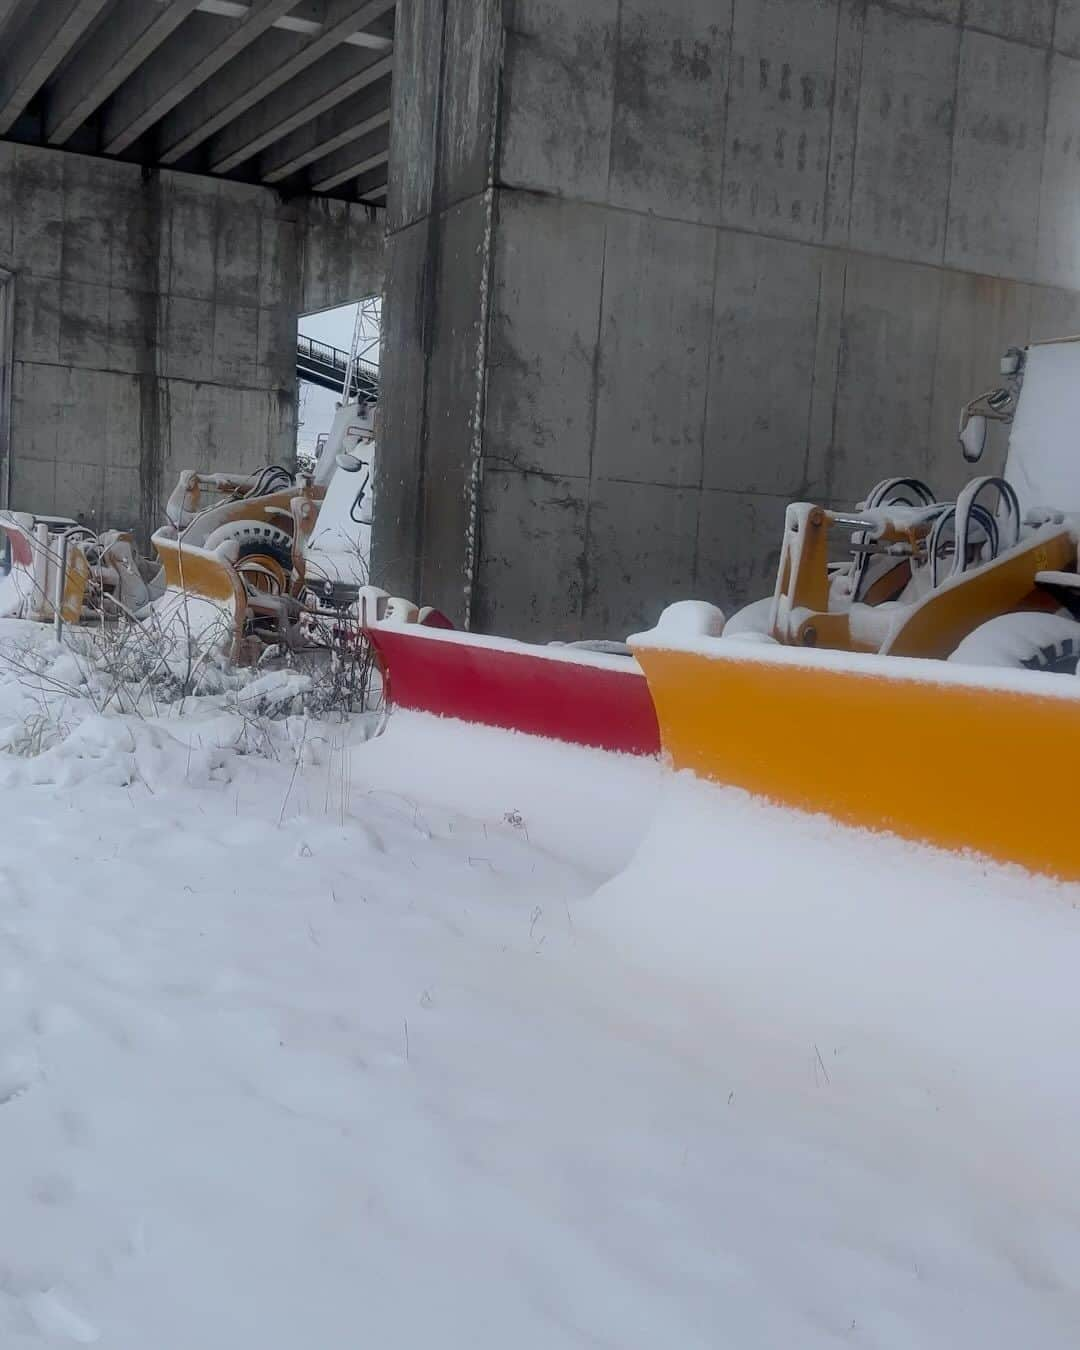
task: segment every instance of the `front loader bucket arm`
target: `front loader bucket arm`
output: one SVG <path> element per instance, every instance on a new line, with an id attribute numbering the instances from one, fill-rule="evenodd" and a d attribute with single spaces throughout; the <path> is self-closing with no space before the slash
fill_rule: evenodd
<path id="1" fill-rule="evenodd" d="M 1054 526 L 1043 529 L 1026 541 L 978 568 L 967 569 L 948 579 L 905 612 L 902 622 L 882 649 L 884 654 L 944 659 L 951 655 L 965 638 L 990 619 L 1027 607 L 1038 587 L 1038 573 L 1073 570 L 1078 553 L 1071 531 Z"/>

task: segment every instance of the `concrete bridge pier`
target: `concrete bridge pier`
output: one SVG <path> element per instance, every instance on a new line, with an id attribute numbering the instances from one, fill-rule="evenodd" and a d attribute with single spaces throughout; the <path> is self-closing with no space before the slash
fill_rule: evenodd
<path id="1" fill-rule="evenodd" d="M 375 569 L 385 582 L 487 629 L 552 637 L 619 636 L 652 622 L 665 601 L 692 595 L 730 606 L 771 590 L 785 503 L 795 497 L 851 504 L 880 478 L 900 472 L 924 476 L 945 496 L 966 476 L 954 444 L 959 406 L 992 382 L 1005 347 L 1080 329 L 1080 7 L 1071 0 L 424 0 L 399 0 L 387 221 L 387 328 Z"/>

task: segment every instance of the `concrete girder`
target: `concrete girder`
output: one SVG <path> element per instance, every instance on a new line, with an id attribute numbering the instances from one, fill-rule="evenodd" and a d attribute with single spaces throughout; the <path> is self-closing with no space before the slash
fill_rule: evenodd
<path id="1" fill-rule="evenodd" d="M 381 127 L 350 143 L 315 163 L 310 169 L 309 185 L 312 192 L 327 192 L 351 180 L 359 177 L 387 163 L 389 158 L 389 125 Z"/>
<path id="2" fill-rule="evenodd" d="M 269 33 L 260 40 L 261 48 L 276 43 L 280 59 L 264 60 L 260 49 L 249 73 L 237 70 L 234 77 L 199 92 L 201 97 L 188 99 L 165 120 L 159 134 L 160 159 L 166 164 L 173 164 L 276 92 L 338 46 L 362 34 L 365 28 L 393 9 L 395 0 L 330 0 L 322 25 L 316 24 L 311 35 L 302 39 L 293 34 Z M 380 51 L 391 45 L 388 39 L 378 38 Z M 287 41 L 290 49 L 288 53 L 283 49 Z"/>
<path id="3" fill-rule="evenodd" d="M 87 118 L 108 99 L 151 53 L 169 37 L 198 5 L 199 0 L 170 0 L 164 5 L 148 7 L 144 0 L 119 0 L 117 7 L 90 37 L 56 88 L 48 91 L 45 126 L 47 140 L 54 145 L 64 144 Z"/>
<path id="4" fill-rule="evenodd" d="M 381 87 L 365 88 L 312 122 L 308 122 L 276 144 L 260 158 L 258 177 L 266 184 L 276 184 L 339 149 L 388 124 L 391 116 L 386 93 Z"/>
<path id="5" fill-rule="evenodd" d="M 308 6 L 317 6 L 317 15 L 290 12 L 275 21 L 274 28 L 308 36 L 318 35 L 331 21 L 323 11 L 327 0 L 307 0 Z M 199 0 L 199 11 L 231 18 L 243 18 L 251 8 L 250 0 Z M 341 40 L 352 45 L 379 50 L 388 50 L 392 45 L 392 40 L 384 35 L 361 30 L 350 33 Z M 330 6 L 334 7 L 335 0 L 329 0 Z"/>
<path id="6" fill-rule="evenodd" d="M 189 25 L 157 49 L 118 91 L 106 110 L 103 139 L 105 152 L 119 155 L 141 135 L 219 71 L 297 4 L 299 0 L 257 0 L 226 37 L 218 20 L 212 20 L 195 34 Z"/>
<path id="7" fill-rule="evenodd" d="M 392 68 L 392 57 L 340 48 L 322 61 L 312 79 L 293 83 L 231 125 L 211 145 L 209 160 L 211 170 L 216 173 L 228 173 L 247 160 L 279 142 L 286 140 L 339 105 L 345 103 L 388 74 Z M 278 177 L 285 177 L 293 169 L 287 169 Z M 370 116 L 373 108 L 364 115 Z"/>
<path id="8" fill-rule="evenodd" d="M 370 205 L 376 203 L 385 198 L 387 191 L 387 170 L 385 160 L 382 165 L 374 167 L 357 178 L 355 185 L 356 198 L 359 202 Z"/>
<path id="9" fill-rule="evenodd" d="M 14 12 L 19 4 L 19 0 L 0 0 L 0 35 L 2 35 L 5 28 L 12 19 Z"/>
<path id="10" fill-rule="evenodd" d="M 0 61 L 0 135 L 5 134 L 111 0 L 38 0 L 32 11 L 6 42 Z"/>

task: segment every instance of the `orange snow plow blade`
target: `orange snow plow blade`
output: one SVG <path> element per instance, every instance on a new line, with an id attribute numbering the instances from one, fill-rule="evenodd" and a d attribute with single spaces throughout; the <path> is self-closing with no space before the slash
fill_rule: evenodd
<path id="1" fill-rule="evenodd" d="M 158 531 L 152 538 L 152 543 L 165 572 L 166 586 L 166 602 L 175 609 L 188 597 L 197 597 L 220 609 L 221 621 L 231 631 L 233 647 L 238 650 L 247 609 L 247 598 L 243 583 L 233 567 L 213 553 L 192 545 L 181 544 Z"/>
<path id="2" fill-rule="evenodd" d="M 656 705 L 664 751 L 672 765 L 718 783 L 741 788 L 778 804 L 955 851 L 972 851 L 1066 880 L 1080 880 L 1080 833 L 1067 825 L 1080 755 L 1080 679 L 1025 671 L 1000 673 L 902 658 L 807 653 L 769 647 L 751 650 L 735 640 L 706 642 L 694 650 L 668 649 L 653 635 L 633 645 Z"/>
<path id="3" fill-rule="evenodd" d="M 91 573 L 90 566 L 82 549 L 77 547 L 71 549 L 68 554 L 61 605 L 61 617 L 66 624 L 78 624 L 81 618 Z"/>
<path id="4" fill-rule="evenodd" d="M 167 587 L 183 590 L 226 605 L 243 598 L 243 588 L 233 568 L 214 554 L 194 546 L 184 545 L 155 533 L 152 542 L 164 569 Z"/>

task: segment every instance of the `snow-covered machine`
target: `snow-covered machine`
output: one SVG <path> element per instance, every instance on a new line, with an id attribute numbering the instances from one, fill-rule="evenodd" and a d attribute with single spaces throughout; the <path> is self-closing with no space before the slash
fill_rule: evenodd
<path id="1" fill-rule="evenodd" d="M 320 437 L 314 466 L 307 462 L 297 473 L 273 464 L 250 474 L 183 472 L 166 508 L 167 522 L 151 538 L 164 569 L 168 589 L 159 613 L 171 626 L 178 622 L 227 647 L 236 662 L 255 657 L 267 644 L 292 646 L 313 636 L 312 616 L 355 610 L 360 588 L 366 583 L 371 521 L 371 473 L 378 380 L 362 373 L 361 346 L 371 342 L 369 313 L 363 304 L 357 310 L 352 342 L 342 379 L 341 394 L 330 434 Z"/>
<path id="2" fill-rule="evenodd" d="M 354 400 L 339 406 L 329 436 L 321 448 L 314 480 L 326 488 L 315 526 L 302 542 L 306 593 L 313 603 L 336 612 L 353 604 L 368 579 L 372 517 L 372 491 L 374 448 L 374 423 L 371 404 L 364 405 Z"/>
<path id="3" fill-rule="evenodd" d="M 231 643 L 234 659 L 242 660 L 251 644 L 294 643 L 305 612 L 310 606 L 343 608 L 355 600 L 366 571 L 370 515 L 368 503 L 373 425 L 370 403 L 355 398 L 339 408 L 332 433 L 321 453 L 314 474 L 293 474 L 280 466 L 269 466 L 249 475 L 184 471 L 166 506 L 167 523 L 151 539 L 165 572 L 168 604 L 175 611 L 192 598 L 203 602 L 200 629 L 217 618 L 223 636 Z"/>
<path id="4" fill-rule="evenodd" d="M 1011 425 L 1005 474 L 975 478 L 953 502 L 941 502 L 916 478 L 889 479 L 852 512 L 801 503 L 789 507 L 775 592 L 728 619 L 711 605 L 686 600 L 670 607 L 654 631 L 628 640 L 636 662 L 613 649 L 600 653 L 422 631 L 415 625 L 382 622 L 371 628 L 391 704 L 614 750 L 649 754 L 661 747 L 673 766 L 789 805 L 954 849 L 967 849 L 1063 876 L 1080 879 L 1080 838 L 1062 829 L 1054 813 L 1031 808 L 1029 775 L 1001 769 L 1010 752 L 1039 766 L 1040 789 L 1068 801 L 1080 744 L 1080 578 L 1076 569 L 1080 521 L 1080 462 L 1075 451 L 1075 391 L 1080 389 L 1080 341 L 1062 341 L 1009 352 L 1002 364 L 1003 383 L 964 409 L 960 439 L 969 462 L 982 458 L 990 420 Z M 843 557 L 835 558 L 836 541 L 845 530 L 851 539 Z M 650 698 L 643 714 L 642 670 Z"/>
<path id="5" fill-rule="evenodd" d="M 3 510 L 0 514 L 0 614 L 43 622 L 77 623 L 91 617 L 143 619 L 164 591 L 164 577 L 160 566 L 138 556 L 129 533 L 112 530 L 98 534 L 70 519 Z"/>
<path id="6" fill-rule="evenodd" d="M 269 643 L 291 643 L 312 636 L 303 619 L 353 609 L 366 578 L 371 520 L 371 471 L 374 449 L 373 403 L 363 395 L 342 403 L 313 473 L 296 473 L 272 464 L 250 474 L 182 472 L 166 508 L 167 522 L 151 538 L 158 560 L 140 557 L 129 533 L 112 530 L 97 534 L 73 520 L 12 511 L 0 512 L 0 614 L 48 622 L 77 623 L 87 618 L 142 620 L 152 617 L 170 627 L 180 623 L 189 635 L 224 648 L 233 660 L 245 660 Z"/>
<path id="7" fill-rule="evenodd" d="M 667 619 L 630 643 L 648 678 L 666 754 L 676 767 L 800 808 L 958 850 L 973 850 L 1069 878 L 1080 879 L 1080 840 L 1044 802 L 1069 802 L 1080 748 L 1080 579 L 1076 568 L 1080 523 L 1080 459 L 1076 452 L 1076 392 L 1080 387 L 1080 340 L 1067 340 L 1010 351 L 1001 365 L 1005 383 L 967 405 L 961 424 L 961 443 L 970 462 L 982 458 L 991 419 L 1012 426 L 1004 476 L 975 478 L 953 503 L 936 502 L 926 485 L 912 479 L 890 480 L 851 513 L 805 503 L 789 506 L 775 594 L 736 615 L 713 637 Z M 830 534 L 850 533 L 847 557 L 830 563 Z"/>
<path id="8" fill-rule="evenodd" d="M 1006 383 L 967 405 L 960 436 L 968 460 L 982 458 L 989 419 L 1012 424 L 1005 474 L 972 478 L 954 502 L 938 502 L 928 486 L 915 478 L 893 478 L 877 485 L 853 511 L 837 511 L 806 502 L 788 507 L 775 595 L 732 617 L 727 635 L 756 631 L 784 645 L 956 660 L 969 664 L 1013 665 L 1075 673 L 1080 653 L 1080 581 L 1076 574 L 1076 527 L 1080 519 L 1080 462 L 1075 449 L 1076 390 L 1080 387 L 1080 340 L 1010 350 L 1001 364 Z M 839 534 L 850 536 L 841 561 L 831 561 Z"/>

